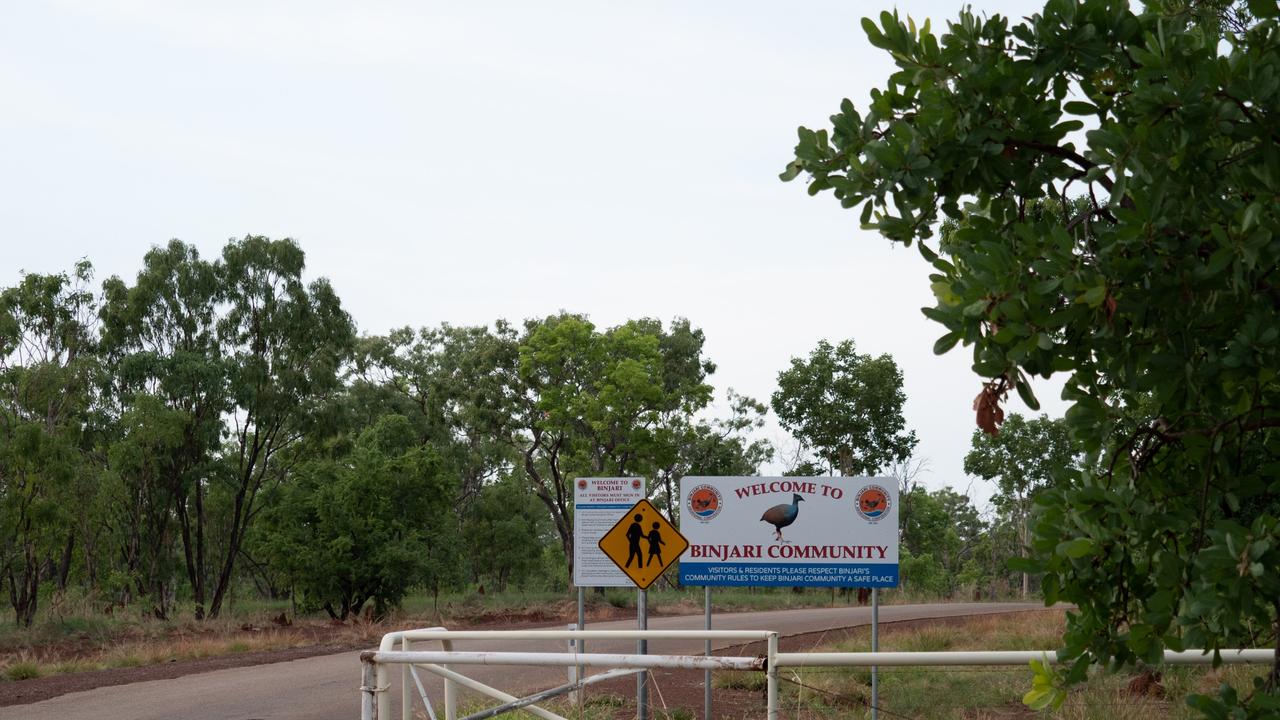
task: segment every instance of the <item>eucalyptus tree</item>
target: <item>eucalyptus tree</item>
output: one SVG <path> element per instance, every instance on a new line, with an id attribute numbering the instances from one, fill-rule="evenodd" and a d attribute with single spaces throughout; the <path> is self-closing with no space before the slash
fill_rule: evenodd
<path id="1" fill-rule="evenodd" d="M 261 492 L 282 483 L 299 457 L 287 451 L 297 445 L 315 421 L 315 413 L 325 400 L 341 388 L 339 371 L 355 343 L 354 325 L 327 279 L 303 282 L 305 254 L 292 239 L 274 240 L 260 236 L 249 236 L 226 244 L 218 268 L 226 309 L 217 322 L 217 336 L 226 359 L 232 431 L 223 451 L 228 455 L 229 472 L 217 475 L 227 496 L 227 519 L 223 544 L 208 614 L 215 618 L 222 609 L 247 530 L 261 509 L 257 504 Z"/>
<path id="2" fill-rule="evenodd" d="M 278 502 L 265 513 L 269 534 L 264 543 L 272 564 L 289 582 L 299 607 L 323 609 L 335 620 L 345 620 L 372 602 L 374 615 L 381 618 L 417 584 L 438 589 L 461 578 L 462 540 L 452 505 L 457 479 L 433 447 L 421 445 L 413 424 L 404 415 L 386 415 L 361 431 L 348 454 L 303 460 L 297 465 L 294 481 L 283 488 Z"/>
<path id="3" fill-rule="evenodd" d="M 972 345 L 974 371 L 982 380 L 975 404 L 983 430 L 996 433 L 1010 389 L 1038 408 L 1029 377 L 1066 374 L 1066 423 L 1085 454 L 1082 469 L 1069 484 L 1043 492 L 1029 559 L 1019 568 L 1042 571 L 1045 599 L 1075 602 L 1061 657 L 1071 662 L 1065 680 L 1081 681 L 1091 663 L 1155 662 L 1164 648 L 1231 647 L 1280 637 L 1280 496 L 1275 469 L 1280 447 L 1280 290 L 1274 272 L 1280 265 L 1280 82 L 1280 9 L 1273 0 L 1249 1 L 1253 22 L 1215 12 L 1227 3 L 1154 3 L 1136 11 L 1122 0 L 1053 0 L 1022 22 L 965 11 L 941 33 L 889 13 L 862 23 L 870 43 L 890 53 L 898 67 L 861 110 L 846 98 L 826 130 L 804 129 L 783 180 L 808 175 L 811 195 L 830 190 L 845 208 L 860 208 L 861 223 L 899 244 L 915 244 L 930 264 L 936 304 L 924 313 L 946 328 L 934 351 Z M 1190 699 L 1212 717 L 1270 717 L 1280 710 L 1280 653 L 1271 675 L 1251 690 Z M 1038 708 L 1065 697 L 1062 685 L 1045 678 L 1027 698 Z M 942 213 L 961 225 L 941 247 L 928 242 Z M 1030 212 L 1045 198 L 1056 199 L 1062 214 Z"/>
<path id="4" fill-rule="evenodd" d="M 708 419 L 683 415 L 671 418 L 664 426 L 672 442 L 668 456 L 654 465 L 653 475 L 657 502 L 665 506 L 669 516 L 676 522 L 679 518 L 678 482 L 686 475 L 741 476 L 758 474 L 760 466 L 773 458 L 774 448 L 767 440 L 751 437 L 751 433 L 763 427 L 767 410 L 765 405 L 730 388 L 727 393 L 729 412 L 727 416 Z"/>
<path id="5" fill-rule="evenodd" d="M 366 415 L 381 407 L 404 415 L 413 421 L 423 443 L 432 442 L 460 476 L 456 506 L 463 515 L 482 489 L 515 466 L 518 459 L 507 439 L 510 432 L 510 411 L 518 359 L 517 334 L 507 323 L 498 320 L 493 327 L 441 325 L 416 331 L 406 328 L 395 329 L 387 335 L 362 339 L 356 357 L 350 389 L 367 397 L 360 402 Z"/>
<path id="6" fill-rule="evenodd" d="M 572 578 L 573 548 L 572 503 L 574 477 L 593 475 L 649 475 L 660 462 L 674 455 L 674 439 L 669 430 L 672 417 L 690 416 L 710 402 L 711 389 L 704 379 L 715 368 L 702 355 L 702 335 L 683 321 L 675 321 L 668 330 L 654 320 L 635 320 L 601 331 L 583 316 L 565 313 L 527 322 L 519 344 L 518 382 L 511 407 L 511 437 L 522 458 L 523 469 L 535 493 L 549 511 Z"/>
<path id="7" fill-rule="evenodd" d="M 116 476 L 133 491 L 127 495 L 138 499 L 129 511 L 150 516 L 148 523 L 134 522 L 127 514 L 122 523 L 128 532 L 125 553 L 167 553 L 165 517 L 170 510 L 175 517 L 197 618 L 203 617 L 209 597 L 210 561 L 206 496 L 224 431 L 223 415 L 231 409 L 227 358 L 217 327 L 219 305 L 226 293 L 217 263 L 202 259 L 196 248 L 174 239 L 165 246 L 151 249 L 146 256 L 132 286 L 115 276 L 104 282 L 104 303 L 101 311 L 103 356 L 110 367 L 107 393 L 126 428 L 132 428 L 117 439 L 112 456 Z M 154 586 L 160 581 L 151 577 L 143 586 Z M 150 536 L 139 535 L 149 525 Z"/>
<path id="8" fill-rule="evenodd" d="M 71 274 L 25 274 L 17 285 L 0 290 L 0 544 L 0 564 L 17 624 L 30 627 L 37 610 L 44 570 L 53 558 L 62 558 L 56 570 L 59 582 L 65 584 L 75 536 L 70 514 L 80 497 L 79 481 L 94 470 L 86 467 L 85 428 L 94 405 L 97 368 L 95 325 L 96 298 L 89 288 L 93 266 L 81 260 Z"/>
<path id="9" fill-rule="evenodd" d="M 1054 485 L 1055 478 L 1065 479 L 1079 472 L 1077 451 L 1069 435 L 1067 424 L 1062 419 L 1052 419 L 1043 414 L 1029 420 L 1017 413 L 1012 413 L 1003 423 L 998 434 L 993 435 L 981 430 L 974 430 L 971 440 L 971 449 L 964 458 L 964 472 L 996 483 L 997 491 L 992 498 L 993 503 L 1018 529 L 1018 538 L 1025 554 L 1030 545 L 1029 523 L 1034 502 L 1041 493 Z M 1024 598 L 1028 595 L 1030 574 L 1023 570 L 1021 594 Z"/>
<path id="10" fill-rule="evenodd" d="M 853 341 L 845 340 L 835 346 L 822 339 L 807 358 L 792 358 L 790 366 L 778 374 L 778 390 L 772 395 L 771 403 L 780 423 L 817 456 L 817 466 L 827 472 L 840 472 L 846 475 L 873 474 L 908 459 L 918 441 L 914 432 L 906 430 L 902 409 L 905 399 L 902 374 L 895 361 L 887 354 L 875 357 L 857 352 Z"/>

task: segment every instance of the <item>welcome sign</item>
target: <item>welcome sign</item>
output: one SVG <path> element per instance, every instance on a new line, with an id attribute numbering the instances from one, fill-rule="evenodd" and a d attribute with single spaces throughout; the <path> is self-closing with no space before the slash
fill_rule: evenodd
<path id="1" fill-rule="evenodd" d="M 893 587 L 898 584 L 898 487 L 894 478 L 845 477 L 688 477 L 681 479 L 681 531 L 691 545 L 679 563 L 682 585 L 758 586 Z"/>

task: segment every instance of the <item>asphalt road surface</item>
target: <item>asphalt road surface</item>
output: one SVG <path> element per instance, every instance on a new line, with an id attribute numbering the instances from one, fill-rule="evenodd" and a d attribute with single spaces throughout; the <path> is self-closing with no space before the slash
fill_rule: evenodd
<path id="1" fill-rule="evenodd" d="M 35 720 L 353 720 L 359 717 L 359 693 L 360 665 L 357 651 L 278 663 L 214 671 L 172 679 L 106 687 L 66 695 L 36 703 L 0 708 L 0 718 Z M 715 615 L 714 628 L 776 630 L 784 637 L 870 624 L 870 608 L 841 608 L 768 611 Z M 565 682 L 564 668 L 474 666 L 458 670 L 481 681 L 516 695 Z M 957 603 L 885 606 L 880 609 L 881 622 L 1009 612 L 1044 608 L 1040 603 Z M 563 645 L 539 641 L 480 641 L 455 643 L 456 650 L 564 651 Z M 650 641 L 649 653 L 701 654 L 704 641 Z M 650 618 L 651 629 L 702 629 L 702 615 Z M 635 641 L 602 641 L 588 644 L 588 652 L 625 653 L 635 652 Z M 634 620 L 590 624 L 587 629 L 634 629 Z M 428 673 L 421 673 L 433 703 L 440 703 L 440 687 Z M 393 696 L 398 700 L 399 671 L 393 671 Z M 734 644 L 720 643 L 717 650 Z"/>

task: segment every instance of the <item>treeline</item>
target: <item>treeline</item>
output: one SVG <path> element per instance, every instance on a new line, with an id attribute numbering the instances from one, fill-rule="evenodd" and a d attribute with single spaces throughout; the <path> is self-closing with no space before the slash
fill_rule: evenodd
<path id="1" fill-rule="evenodd" d="M 636 475 L 650 478 L 653 498 L 674 517 L 681 475 L 754 475 L 775 449 L 751 435 L 763 422 L 766 406 L 729 390 L 726 415 L 708 419 L 715 365 L 704 354 L 704 334 L 685 320 L 640 319 L 601 329 L 581 315 L 562 313 L 513 325 L 400 329 L 381 336 L 362 336 L 326 280 L 304 281 L 304 253 L 291 241 L 248 237 L 227 243 L 218 259 L 203 259 L 193 246 L 176 241 L 148 252 L 133 282 L 111 276 L 95 291 L 92 266 L 83 260 L 69 274 L 27 274 L 0 294 L 0 576 L 19 625 L 31 625 L 44 597 L 77 589 L 105 605 L 140 607 L 162 619 L 189 605 L 198 619 L 220 615 L 233 592 L 293 600 L 298 607 L 345 618 L 370 606 L 379 615 L 416 587 L 433 593 L 475 585 L 564 587 L 572 575 L 572 481 L 586 475 Z M 932 493 L 908 487 L 904 500 L 904 575 L 938 593 L 994 582 L 1019 546 L 1005 542 L 1013 514 L 991 526 L 980 518 L 968 499 L 949 490 Z M 798 431 L 797 469 L 840 469 L 826 459 L 872 456 L 868 441 L 845 439 L 841 448 L 822 447 Z M 876 462 L 909 460 L 915 435 Z M 892 366 L 890 399 L 901 417 L 901 375 Z M 784 388 L 772 401 L 780 416 L 795 410 Z M 839 367 L 809 384 L 841 380 Z M 865 361 L 850 346 L 844 361 Z"/>

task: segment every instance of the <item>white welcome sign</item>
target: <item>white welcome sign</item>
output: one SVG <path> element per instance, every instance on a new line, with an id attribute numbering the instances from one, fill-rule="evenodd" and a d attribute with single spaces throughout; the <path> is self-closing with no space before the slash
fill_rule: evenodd
<path id="1" fill-rule="evenodd" d="M 763 586 L 892 587 L 898 585 L 898 491 L 894 478 L 854 477 L 686 477 L 681 480 L 681 531 L 691 544 L 680 562 L 680 578 L 683 585 Z"/>

